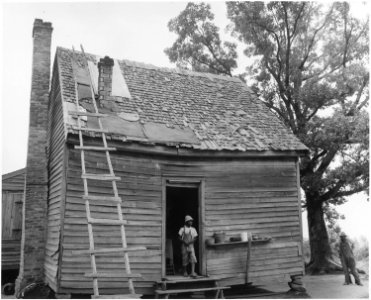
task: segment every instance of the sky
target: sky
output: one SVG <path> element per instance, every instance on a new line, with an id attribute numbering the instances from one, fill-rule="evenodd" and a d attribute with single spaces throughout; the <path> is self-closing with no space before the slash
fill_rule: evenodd
<path id="1" fill-rule="evenodd" d="M 1 131 L 0 135 L 2 152 L 1 170 L 3 174 L 25 167 L 27 147 L 31 77 L 32 51 L 32 30 L 34 19 L 39 18 L 52 23 L 54 29 L 52 37 L 52 63 L 56 46 L 79 49 L 81 43 L 84 47 L 85 51 L 103 56 L 107 55 L 115 58 L 132 60 L 165 67 L 175 67 L 169 61 L 163 50 L 171 46 L 177 36 L 168 30 L 167 24 L 170 19 L 175 17 L 186 7 L 186 2 L 101 2 L 41 2 L 37 3 L 27 2 L 18 3 L 1 1 L 1 8 L 2 15 L 1 22 L 1 97 L 0 105 L 1 115 Z M 360 234 L 367 235 L 369 225 L 369 205 L 364 194 L 354 195 L 349 203 L 341 207 L 345 214 L 347 219 L 344 226 L 350 234 Z M 213 1 L 211 4 L 216 23 L 221 29 L 221 36 L 228 39 L 225 29 L 229 22 L 226 16 L 225 2 Z M 240 60 L 240 66 L 246 66 L 247 58 L 242 55 L 242 45 L 238 49 Z M 306 233 L 306 220 L 303 219 L 304 233 Z M 364 7 L 360 7 L 359 12 L 365 11 Z M 236 73 L 245 71 L 241 67 Z M 358 205 L 353 205 L 356 200 Z"/>

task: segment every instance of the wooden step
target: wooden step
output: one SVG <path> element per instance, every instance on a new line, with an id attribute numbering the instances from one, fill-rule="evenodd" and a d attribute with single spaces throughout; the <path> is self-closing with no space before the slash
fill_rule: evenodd
<path id="1" fill-rule="evenodd" d="M 113 147 L 105 147 L 89 146 L 76 146 L 76 144 L 74 148 L 78 150 L 96 151 L 116 151 L 117 149 Z"/>
<path id="2" fill-rule="evenodd" d="M 80 131 L 84 131 L 100 133 L 108 133 L 110 132 L 104 129 L 94 128 L 83 127 L 73 126 L 72 125 L 72 129 Z"/>
<path id="3" fill-rule="evenodd" d="M 102 225 L 126 225 L 127 223 L 127 221 L 125 220 L 118 220 L 106 219 L 102 219 L 92 218 L 88 217 L 87 221 L 91 224 Z"/>
<path id="4" fill-rule="evenodd" d="M 119 177 L 108 174 L 96 174 L 86 173 L 81 175 L 81 178 L 85 179 L 98 180 L 112 181 L 115 180 L 121 180 L 121 178 Z"/>
<path id="5" fill-rule="evenodd" d="M 93 300 L 94 299 L 138 299 L 143 295 L 139 294 L 123 294 L 121 295 L 100 295 L 98 296 L 92 295 Z"/>
<path id="6" fill-rule="evenodd" d="M 194 278 L 193 277 L 175 276 L 170 276 L 166 277 L 163 277 L 165 278 L 161 281 L 157 281 L 158 284 L 160 284 L 164 282 L 167 284 L 186 283 L 206 282 L 210 282 L 217 281 L 223 279 L 223 277 L 208 277 L 202 276 Z"/>
<path id="7" fill-rule="evenodd" d="M 89 196 L 84 195 L 82 196 L 83 200 L 97 201 L 108 202 L 110 202 L 121 203 L 122 201 L 121 197 L 99 196 L 93 196 L 87 195 Z"/>
<path id="8" fill-rule="evenodd" d="M 96 254 L 115 253 L 134 252 L 138 251 L 142 251 L 146 250 L 146 247 L 140 246 L 136 246 L 138 247 L 117 248 L 105 248 L 90 250 L 75 250 L 71 251 L 71 253 L 76 255 L 83 254 Z"/>
<path id="9" fill-rule="evenodd" d="M 107 117 L 110 115 L 98 113 L 85 112 L 79 111 L 69 111 L 69 113 L 70 115 L 79 116 L 97 117 Z"/>
<path id="10" fill-rule="evenodd" d="M 183 289 L 179 289 L 161 290 L 158 289 L 154 291 L 157 294 L 175 294 L 186 293 L 199 292 L 217 290 L 223 290 L 231 288 L 226 286 L 221 286 L 219 287 L 215 287 L 201 288 Z"/>
<path id="11" fill-rule="evenodd" d="M 124 272 L 88 272 L 90 273 L 85 273 L 84 276 L 92 278 L 140 278 L 142 277 L 141 274 L 128 274 Z"/>

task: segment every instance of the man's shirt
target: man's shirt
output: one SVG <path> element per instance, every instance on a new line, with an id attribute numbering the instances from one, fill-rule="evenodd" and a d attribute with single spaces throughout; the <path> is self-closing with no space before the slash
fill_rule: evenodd
<path id="1" fill-rule="evenodd" d="M 184 226 L 180 228 L 179 233 L 178 233 L 181 238 L 183 238 L 183 235 L 187 234 L 191 234 L 191 237 L 194 238 L 198 236 L 197 232 L 195 228 L 191 226 L 191 227 Z"/>

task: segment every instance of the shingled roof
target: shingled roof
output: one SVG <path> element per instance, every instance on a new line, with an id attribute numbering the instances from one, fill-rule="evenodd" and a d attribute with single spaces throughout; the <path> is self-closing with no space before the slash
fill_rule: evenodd
<path id="1" fill-rule="evenodd" d="M 255 95 L 243 82 L 236 78 L 204 73 L 193 72 L 185 70 L 162 68 L 126 60 L 116 60 L 119 65 L 131 97 L 111 97 L 113 101 L 106 102 L 100 112 L 111 115 L 102 122 L 112 133 L 110 138 L 125 141 L 134 141 L 142 143 L 159 144 L 194 149 L 220 151 L 302 151 L 307 149 Z M 81 53 L 58 47 L 56 54 L 65 114 L 70 110 L 76 96 L 75 88 L 76 68 L 80 68 L 79 77 L 84 81 L 84 72 Z M 88 91 L 83 98 L 84 88 L 79 91 L 80 104 L 88 111 L 93 111 Z M 71 126 L 76 121 L 71 117 L 65 115 L 65 120 L 69 132 L 76 133 Z M 96 55 L 87 54 L 88 60 L 96 64 L 99 59 Z M 92 127 L 96 122 L 88 116 L 87 125 Z"/>

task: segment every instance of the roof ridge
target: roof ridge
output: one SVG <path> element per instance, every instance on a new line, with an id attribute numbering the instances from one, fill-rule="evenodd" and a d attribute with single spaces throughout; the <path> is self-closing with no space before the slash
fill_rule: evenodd
<path id="1" fill-rule="evenodd" d="M 205 72 L 199 72 L 185 69 L 177 68 L 161 67 L 150 64 L 147 63 L 134 61 L 126 59 L 124 59 L 118 60 L 130 66 L 147 69 L 158 70 L 166 72 L 176 73 L 181 74 L 195 76 L 206 77 L 212 80 L 215 78 L 216 79 L 222 79 L 222 80 L 238 82 L 243 83 L 239 78 L 235 77 L 225 76 L 227 75 L 216 74 Z"/>
<path id="2" fill-rule="evenodd" d="M 125 59 L 112 58 L 120 62 L 130 66 L 135 67 L 152 70 L 158 70 L 166 72 L 193 76 L 204 77 L 211 79 L 209 80 L 218 79 L 227 81 L 240 82 L 241 84 L 245 84 L 237 77 L 232 77 L 224 75 L 210 73 L 204 72 L 200 72 L 184 69 L 176 68 L 162 67 L 156 66 L 152 64 Z M 68 48 L 57 46 L 57 53 L 59 49 L 70 52 L 73 50 Z M 105 57 L 100 55 L 99 55 L 85 52 L 87 55 L 94 56 L 98 56 Z M 82 52 L 75 49 L 78 54 Z"/>

